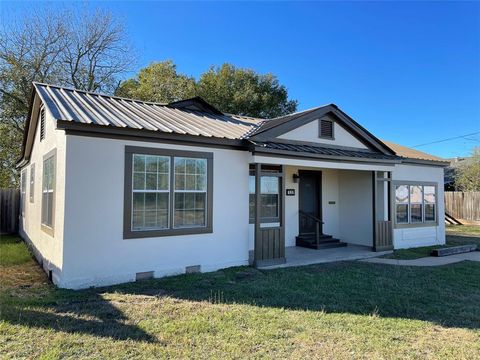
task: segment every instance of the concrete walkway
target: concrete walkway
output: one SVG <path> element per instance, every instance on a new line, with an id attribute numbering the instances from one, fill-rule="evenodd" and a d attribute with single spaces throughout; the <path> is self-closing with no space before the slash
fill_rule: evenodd
<path id="1" fill-rule="evenodd" d="M 286 263 L 276 265 L 261 267 L 261 269 L 273 269 L 308 265 L 341 261 L 348 261 L 364 259 L 379 256 L 381 256 L 392 253 L 392 251 L 378 252 L 373 252 L 369 247 L 350 244 L 346 247 L 317 250 L 294 246 L 292 247 L 286 247 L 285 253 L 286 257 Z"/>
<path id="2" fill-rule="evenodd" d="M 473 252 L 453 255 L 441 257 L 427 257 L 410 260 L 402 260 L 382 258 L 373 258 L 361 260 L 362 261 L 371 263 L 384 264 L 404 266 L 421 266 L 425 267 L 432 266 L 438 266 L 456 263 L 467 260 L 480 262 L 480 251 L 475 251 Z"/>

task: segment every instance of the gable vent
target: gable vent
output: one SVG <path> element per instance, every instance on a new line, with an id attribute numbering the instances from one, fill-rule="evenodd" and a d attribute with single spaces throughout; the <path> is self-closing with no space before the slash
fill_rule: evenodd
<path id="1" fill-rule="evenodd" d="M 43 140 L 45 137 L 45 110 L 43 109 L 41 109 L 40 116 L 40 140 Z"/>
<path id="2" fill-rule="evenodd" d="M 322 138 L 326 138 L 333 139 L 334 137 L 333 130 L 334 122 L 330 120 L 326 119 L 321 119 L 320 122 L 319 136 Z"/>

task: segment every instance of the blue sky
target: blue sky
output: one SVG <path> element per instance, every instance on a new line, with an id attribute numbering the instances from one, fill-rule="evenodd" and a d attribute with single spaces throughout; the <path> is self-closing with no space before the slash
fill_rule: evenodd
<path id="1" fill-rule="evenodd" d="M 205 3 L 131 2 L 92 2 L 89 6 L 107 8 L 125 20 L 131 39 L 139 54 L 139 67 L 161 60 L 171 59 L 178 65 L 178 71 L 197 77 L 210 66 L 230 62 L 237 66 L 251 68 L 261 73 L 272 72 L 288 89 L 290 97 L 298 100 L 300 110 L 328 103 L 335 103 L 378 137 L 408 146 L 413 146 L 480 131 L 480 3 L 470 2 L 330 2 L 280 2 Z M 474 145 L 480 146 L 480 133 L 469 137 L 416 148 L 444 157 L 465 156 Z"/>

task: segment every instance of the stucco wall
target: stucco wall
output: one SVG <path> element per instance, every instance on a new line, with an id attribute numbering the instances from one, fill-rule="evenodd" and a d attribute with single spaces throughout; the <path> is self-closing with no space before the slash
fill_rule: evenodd
<path id="1" fill-rule="evenodd" d="M 324 144 L 352 147 L 367 149 L 367 147 L 361 142 L 336 122 L 334 122 L 334 140 L 319 138 L 319 124 L 317 119 L 277 137 L 280 139 L 313 142 Z"/>
<path id="2" fill-rule="evenodd" d="M 372 173 L 369 171 L 361 171 L 339 170 L 339 191 L 340 235 L 340 239 L 344 242 L 360 245 L 369 246 L 373 246 L 373 222 L 372 189 Z"/>
<path id="3" fill-rule="evenodd" d="M 94 285 L 106 285 L 134 280 L 137 272 L 153 271 L 156 277 L 173 274 L 184 273 L 187 266 L 201 265 L 201 271 L 210 271 L 234 265 L 244 265 L 248 263 L 248 164 L 246 160 L 246 152 L 201 147 L 201 151 L 213 153 L 214 178 L 213 183 L 213 234 L 204 234 L 123 240 L 123 208 L 125 145 L 196 151 L 200 149 L 194 147 L 83 137 L 67 135 L 67 173 L 66 186 L 69 190 L 66 199 L 65 219 L 64 270 L 62 286 L 76 288 Z"/>
<path id="4" fill-rule="evenodd" d="M 445 211 L 444 204 L 444 191 L 443 187 L 444 175 L 444 169 L 439 167 L 412 165 L 406 165 L 402 164 L 396 166 L 391 178 L 395 181 L 409 181 L 432 182 L 437 183 L 437 197 L 438 211 L 437 216 L 438 222 L 437 226 L 404 228 L 394 228 L 394 248 L 404 248 L 435 245 L 440 244 L 445 244 L 445 228 L 444 215 Z"/>
<path id="5" fill-rule="evenodd" d="M 63 131 L 55 130 L 55 122 L 47 110 L 45 116 L 45 138 L 40 142 L 40 124 L 36 128 L 34 142 L 31 155 L 30 162 L 25 166 L 27 179 L 26 184 L 26 190 L 25 209 L 24 216 L 20 215 L 20 234 L 31 246 L 34 253 L 38 260 L 42 265 L 45 271 L 52 270 L 52 279 L 56 284 L 60 283 L 61 271 L 63 267 L 63 246 L 64 224 L 63 220 L 64 210 L 65 170 L 65 154 L 66 138 Z M 41 229 L 43 157 L 53 149 L 56 149 L 56 172 L 55 193 L 54 232 L 53 237 Z M 34 195 L 34 200 L 30 203 L 30 175 L 32 164 L 35 164 Z"/>

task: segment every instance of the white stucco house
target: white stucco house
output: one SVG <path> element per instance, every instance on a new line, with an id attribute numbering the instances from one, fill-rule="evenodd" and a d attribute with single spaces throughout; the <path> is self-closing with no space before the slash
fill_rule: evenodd
<path id="1" fill-rule="evenodd" d="M 199 98 L 164 104 L 144 102 L 35 83 L 19 167 L 21 171 L 21 235 L 32 247 L 36 256 L 55 284 L 61 287 L 74 289 L 133 281 L 137 279 L 197 271 L 210 271 L 237 265 L 265 266 L 285 262 L 285 248 L 297 246 L 307 247 L 317 252 L 329 247 L 361 245 L 372 251 L 422 246 L 445 243 L 443 173 L 447 163 L 436 157 L 380 140 L 333 104 L 320 107 L 273 119 L 259 119 L 222 113 Z"/>

